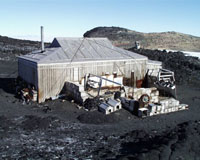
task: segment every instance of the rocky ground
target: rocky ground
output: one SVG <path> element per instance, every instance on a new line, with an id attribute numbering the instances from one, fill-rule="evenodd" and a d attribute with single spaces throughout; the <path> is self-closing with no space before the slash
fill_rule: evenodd
<path id="1" fill-rule="evenodd" d="M 11 38 L 4 36 L 0 36 L 0 61 L 16 61 L 17 59 L 16 57 L 20 55 L 26 54 L 35 50 L 37 50 L 41 48 L 41 43 L 37 41 L 23 40 Z M 45 46 L 49 46 L 49 43 L 45 43 Z"/>
<path id="2" fill-rule="evenodd" d="M 189 110 L 182 111 L 140 119 L 123 109 L 107 116 L 97 111 L 88 112 L 83 109 L 79 109 L 74 103 L 67 101 L 60 100 L 50 101 L 41 104 L 33 103 L 24 105 L 15 97 L 14 78 L 17 66 L 17 62 L 8 62 L 0 61 L 0 70 L 2 74 L 0 80 L 0 159 L 96 159 L 147 159 L 151 160 L 162 159 L 177 159 L 184 160 L 193 159 L 197 160 L 200 159 L 200 105 L 200 83 L 189 81 L 183 81 L 176 79 L 179 83 L 177 89 L 178 99 L 183 103 L 189 104 Z M 184 65 L 182 56 L 175 56 L 178 60 L 176 65 L 180 65 L 180 71 L 188 77 L 188 69 L 191 65 Z M 173 65 L 167 61 L 166 67 Z M 47 104 L 51 110 L 46 111 Z M 197 64 L 197 71 L 195 68 L 195 72 L 199 73 Z M 164 63 L 167 58 L 163 58 Z M 194 68 L 189 70 L 193 72 Z"/>

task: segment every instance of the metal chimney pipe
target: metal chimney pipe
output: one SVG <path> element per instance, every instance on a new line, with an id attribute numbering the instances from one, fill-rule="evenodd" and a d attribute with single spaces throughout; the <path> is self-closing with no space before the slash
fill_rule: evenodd
<path id="1" fill-rule="evenodd" d="M 41 52 L 42 52 L 46 51 L 44 49 L 44 39 L 43 30 L 43 26 L 41 26 Z"/>

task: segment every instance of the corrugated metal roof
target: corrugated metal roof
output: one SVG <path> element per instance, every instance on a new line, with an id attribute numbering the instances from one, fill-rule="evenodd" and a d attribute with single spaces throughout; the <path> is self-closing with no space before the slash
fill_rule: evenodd
<path id="1" fill-rule="evenodd" d="M 50 47 L 45 49 L 45 52 L 38 51 L 25 55 L 19 57 L 25 59 L 38 63 L 52 63 L 67 62 L 71 62 L 92 61 L 113 60 L 134 59 L 147 59 L 147 57 L 128 51 L 114 46 L 112 44 L 107 38 L 62 38 L 58 37 L 60 38 L 55 38 L 50 46 Z"/>

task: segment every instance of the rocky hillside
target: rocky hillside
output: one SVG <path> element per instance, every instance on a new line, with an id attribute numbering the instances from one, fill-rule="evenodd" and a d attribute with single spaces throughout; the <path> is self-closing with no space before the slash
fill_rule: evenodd
<path id="1" fill-rule="evenodd" d="M 151 49 L 163 49 L 171 50 L 192 51 L 200 51 L 200 37 L 196 37 L 191 35 L 184 34 L 176 32 L 171 32 L 151 33 L 146 33 L 138 32 L 131 30 L 123 28 L 117 27 L 98 27 L 86 32 L 83 37 L 106 37 L 112 41 L 114 45 L 124 48 L 130 48 L 134 46 L 135 41 L 139 41 L 142 48 Z"/>
<path id="2" fill-rule="evenodd" d="M 24 40 L 15 39 L 3 36 L 0 36 L 0 60 L 12 60 L 16 58 L 16 56 L 23 54 L 25 54 L 31 52 L 31 51 L 40 49 L 40 42 L 36 41 Z M 45 46 L 47 46 L 50 44 L 46 43 Z"/>

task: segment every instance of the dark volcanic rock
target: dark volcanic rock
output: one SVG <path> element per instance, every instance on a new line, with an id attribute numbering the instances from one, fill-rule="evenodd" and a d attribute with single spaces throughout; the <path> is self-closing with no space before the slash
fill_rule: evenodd
<path id="1" fill-rule="evenodd" d="M 115 123 L 121 120 L 120 119 L 119 117 L 114 115 L 115 116 L 111 115 L 106 115 L 102 113 L 97 111 L 92 111 L 94 112 L 86 112 L 77 117 L 77 118 L 81 123 L 94 124 L 100 124 L 111 123 Z"/>
<path id="2" fill-rule="evenodd" d="M 191 84 L 196 85 L 194 84 L 199 84 L 200 80 L 200 61 L 198 58 L 189 56 L 185 56 L 182 52 L 169 52 L 157 50 L 140 49 L 138 50 L 131 48 L 129 50 L 140 54 L 146 56 L 150 59 L 153 60 L 157 60 L 162 62 L 163 64 L 163 68 L 165 68 L 171 70 L 175 72 L 175 77 L 176 81 L 180 84 Z"/>
<path id="3" fill-rule="evenodd" d="M 11 119 L 9 119 L 5 116 L 0 116 L 0 130 L 3 130 L 3 132 L 7 132 L 9 129 L 9 127 L 13 125 L 12 121 L 9 120 Z M 4 135 L 3 134 L 1 135 L 0 133 L 1 136 L 0 137 Z"/>
<path id="4" fill-rule="evenodd" d="M 200 155 L 200 140 L 199 136 L 200 134 L 200 130 L 198 129 L 200 126 L 200 121 L 190 121 L 178 125 L 177 127 L 172 130 L 166 131 L 161 134 L 156 134 L 154 133 L 155 132 L 147 133 L 143 131 L 133 131 L 125 135 L 124 138 L 126 142 L 122 143 L 120 153 L 121 155 L 117 156 L 117 159 L 121 158 L 134 159 L 146 159 L 150 160 L 161 159 L 165 160 L 166 159 L 180 159 L 184 160 L 191 159 L 191 157 L 193 157 L 192 159 L 199 159 Z"/>
<path id="5" fill-rule="evenodd" d="M 24 130 L 28 130 L 33 131 L 37 129 L 38 130 L 44 130 L 49 128 L 52 127 L 52 126 L 55 121 L 57 122 L 59 120 L 54 117 L 49 117 L 51 116 L 45 117 L 43 118 L 31 115 L 27 115 L 26 117 L 25 115 L 25 119 L 22 123 L 21 126 Z"/>

